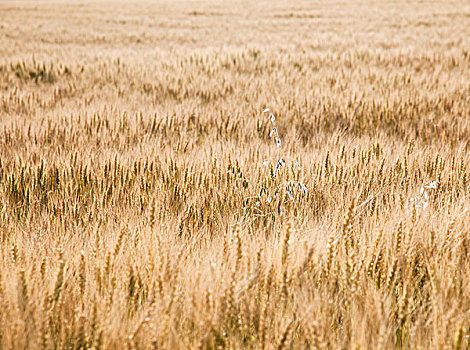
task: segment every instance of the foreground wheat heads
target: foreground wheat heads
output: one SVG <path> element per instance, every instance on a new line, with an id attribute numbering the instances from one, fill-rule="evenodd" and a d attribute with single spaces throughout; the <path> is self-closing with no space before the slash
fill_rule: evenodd
<path id="1" fill-rule="evenodd" d="M 0 349 L 462 349 L 469 348 L 470 320 L 470 221 L 469 180 L 470 41 L 469 8 L 465 2 L 295 2 L 247 2 L 242 6 L 230 3 L 147 2 L 110 4 L 103 3 L 1 3 L 0 54 Z"/>

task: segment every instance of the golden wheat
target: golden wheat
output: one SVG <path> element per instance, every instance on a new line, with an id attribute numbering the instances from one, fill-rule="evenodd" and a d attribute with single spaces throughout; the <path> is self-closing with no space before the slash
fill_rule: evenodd
<path id="1" fill-rule="evenodd" d="M 286 2 L 277 1 L 201 2 L 159 0 L 155 2 L 2 2 L 0 28 L 0 349 L 151 349 L 317 349 L 468 348 L 470 332 L 469 194 L 470 84 L 470 5 L 464 1 L 410 2 L 406 1 Z"/>

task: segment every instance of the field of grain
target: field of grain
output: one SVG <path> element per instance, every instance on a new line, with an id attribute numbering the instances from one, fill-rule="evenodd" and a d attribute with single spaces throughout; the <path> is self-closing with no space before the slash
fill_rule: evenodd
<path id="1" fill-rule="evenodd" d="M 466 1 L 215 1 L 64 1 L 0 1 L 0 349 L 469 349 L 470 327 L 470 3 Z"/>

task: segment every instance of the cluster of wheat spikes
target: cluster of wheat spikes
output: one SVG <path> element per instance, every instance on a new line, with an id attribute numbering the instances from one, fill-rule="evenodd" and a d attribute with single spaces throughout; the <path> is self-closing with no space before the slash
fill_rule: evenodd
<path id="1" fill-rule="evenodd" d="M 198 3 L 159 0 L 121 3 L 111 8 L 107 3 L 2 2 L 0 10 L 0 349 L 462 349 L 469 348 L 470 322 L 470 113 L 470 9 L 466 1 L 442 2 L 375 1 L 319 2 L 226 2 L 202 1 Z"/>

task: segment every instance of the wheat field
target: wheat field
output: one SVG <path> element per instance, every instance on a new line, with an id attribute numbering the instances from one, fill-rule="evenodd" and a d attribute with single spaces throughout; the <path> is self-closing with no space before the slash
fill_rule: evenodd
<path id="1" fill-rule="evenodd" d="M 0 349 L 468 349 L 470 345 L 470 3 L 466 1 L 235 1 L 46 1 L 0 1 Z"/>

